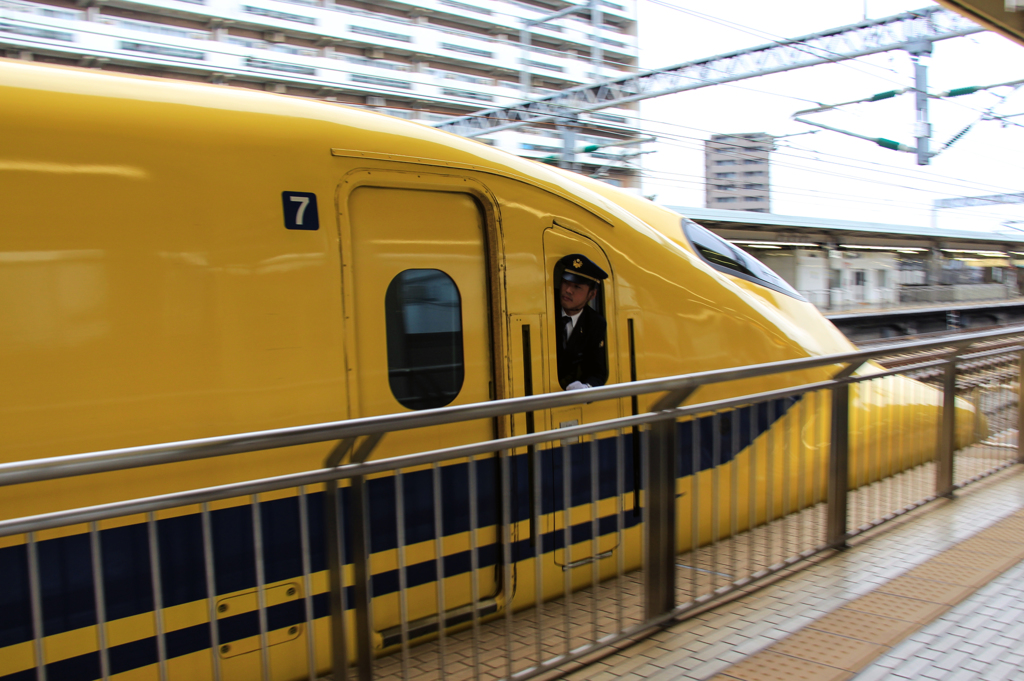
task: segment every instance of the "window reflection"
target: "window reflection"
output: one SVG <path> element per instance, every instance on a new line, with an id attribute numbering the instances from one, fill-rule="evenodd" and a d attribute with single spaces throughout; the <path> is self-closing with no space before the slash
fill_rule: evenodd
<path id="1" fill-rule="evenodd" d="M 683 218 L 683 230 L 700 256 L 717 270 L 739 277 L 801 300 L 805 300 L 793 287 L 760 261 L 705 228 L 690 220 Z"/>
<path id="2" fill-rule="evenodd" d="M 416 410 L 440 407 L 451 403 L 460 392 L 464 378 L 464 366 L 460 293 L 454 281 L 442 271 L 430 269 L 413 269 L 401 272 L 389 283 L 385 298 L 387 349 L 390 388 L 396 399 L 405 407 Z"/>

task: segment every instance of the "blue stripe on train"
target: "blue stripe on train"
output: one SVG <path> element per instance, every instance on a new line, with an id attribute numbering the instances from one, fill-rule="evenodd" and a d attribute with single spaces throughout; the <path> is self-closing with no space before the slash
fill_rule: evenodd
<path id="1" fill-rule="evenodd" d="M 784 398 L 728 412 L 678 424 L 677 475 L 682 477 L 729 462 L 790 409 L 799 398 Z"/>
<path id="2" fill-rule="evenodd" d="M 109 648 L 109 656 L 112 675 L 158 662 L 156 636 Z M 212 644 L 209 627 L 206 623 L 165 633 L 167 658 L 171 659 L 210 648 Z M 100 676 L 100 659 L 97 651 L 46 665 L 48 677 L 65 681 L 90 681 Z M 259 635 L 258 613 L 254 611 L 218 620 L 218 641 L 223 644 Z M 306 622 L 305 601 L 295 600 L 267 608 L 269 632 Z M 406 574 L 408 588 L 434 582 L 437 577 L 437 564 L 433 560 L 407 566 Z M 399 578 L 398 569 L 373 575 L 373 593 L 379 595 L 398 592 Z M 468 550 L 444 557 L 445 575 L 462 574 L 470 572 L 471 558 Z M 493 544 L 477 548 L 478 567 L 483 568 L 498 566 L 500 546 Z M 542 535 L 543 552 L 547 553 L 564 547 L 564 531 L 558 530 Z M 313 620 L 329 616 L 328 593 L 313 595 Z M 591 523 L 587 522 L 571 527 L 572 542 L 585 541 L 593 536 Z M 533 557 L 534 549 L 529 539 L 513 542 L 511 549 L 522 560 Z M 615 532 L 618 526 L 615 515 L 599 518 L 599 536 Z M 35 679 L 34 669 L 0 677 L 0 681 Z M 637 524 L 640 520 L 625 512 L 622 519 L 624 530 Z M 346 590 L 347 604 L 350 610 L 354 601 L 354 589 L 349 586 Z"/>
<path id="3" fill-rule="evenodd" d="M 88 535 L 77 535 L 38 543 L 45 636 L 94 625 L 96 621 Z M 736 411 L 737 416 L 699 418 L 694 440 L 694 422 L 678 424 L 677 472 L 682 477 L 729 461 L 790 408 L 792 400 L 777 401 Z M 112 621 L 153 610 L 147 526 L 134 525 L 101 531 L 102 557 L 107 618 Z M 157 521 L 164 607 L 205 599 L 207 592 L 199 514 Z M 251 506 L 243 506 L 211 512 L 217 595 L 256 588 Z M 261 503 L 266 582 L 277 582 L 301 576 L 301 543 L 297 497 Z M 0 648 L 32 639 L 26 547 L 14 546 L 0 551 Z M 433 484 L 431 470 L 402 474 L 407 545 L 434 539 Z M 469 463 L 441 467 L 442 529 L 445 536 L 469 531 Z M 371 551 L 380 552 L 397 547 L 394 478 L 381 478 L 369 481 Z M 501 512 L 493 501 L 499 498 L 499 463 L 493 458 L 474 463 L 477 480 L 477 527 L 496 525 Z M 563 510 L 563 451 L 558 448 L 540 452 L 542 514 Z M 570 507 L 591 502 L 591 445 L 577 444 L 569 447 L 571 475 Z M 514 521 L 530 518 L 530 485 L 528 456 L 520 454 L 509 459 L 512 478 L 510 504 Z M 598 441 L 598 490 L 601 500 L 617 495 L 618 450 L 614 437 Z M 310 494 L 308 498 L 312 571 L 327 569 L 323 538 L 323 494 Z M 631 434 L 623 436 L 623 492 L 633 491 L 635 469 Z M 435 580 L 434 561 L 409 567 L 410 586 Z M 445 574 L 454 575 L 470 571 L 469 552 L 445 557 Z M 381 595 L 398 590 L 397 572 L 374 575 L 374 594 Z M 543 535 L 544 553 L 563 548 L 565 534 L 560 531 Z M 132 643 L 119 653 L 127 660 L 149 658 L 145 645 Z M 497 565 L 496 546 L 480 548 L 480 566 Z M 590 522 L 571 528 L 573 544 L 591 537 Z M 514 562 L 533 556 L 529 542 L 514 543 Z M 207 633 L 182 648 L 189 652 L 210 646 Z M 600 519 L 600 534 L 616 530 L 613 516 Z M 625 528 L 635 525 L 640 519 L 629 511 L 623 516 Z M 343 509 L 348 507 L 348 489 L 341 489 Z M 350 546 L 344 546 L 345 562 L 350 562 Z"/>

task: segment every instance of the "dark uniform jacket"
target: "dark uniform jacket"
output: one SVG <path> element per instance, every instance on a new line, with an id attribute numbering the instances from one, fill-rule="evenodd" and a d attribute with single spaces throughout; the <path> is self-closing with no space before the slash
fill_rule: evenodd
<path id="1" fill-rule="evenodd" d="M 563 343 L 565 324 L 561 308 L 556 323 L 558 343 L 557 361 L 560 386 L 564 389 L 572 382 L 579 381 L 594 387 L 605 385 L 608 378 L 607 354 L 605 345 L 606 333 L 606 322 L 602 315 L 589 307 L 584 307 L 575 325 L 567 343 Z"/>

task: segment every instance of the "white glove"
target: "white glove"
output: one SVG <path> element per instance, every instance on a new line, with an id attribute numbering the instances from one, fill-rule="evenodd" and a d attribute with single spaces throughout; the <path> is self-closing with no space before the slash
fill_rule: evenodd
<path id="1" fill-rule="evenodd" d="M 579 381 L 575 381 L 571 383 L 566 387 L 567 391 L 584 389 L 588 389 L 592 387 L 588 384 L 583 383 Z"/>

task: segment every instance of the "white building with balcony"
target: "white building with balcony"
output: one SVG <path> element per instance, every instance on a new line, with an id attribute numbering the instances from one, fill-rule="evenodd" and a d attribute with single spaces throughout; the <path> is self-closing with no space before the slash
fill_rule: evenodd
<path id="1" fill-rule="evenodd" d="M 373 0 L 4 0 L 0 0 L 0 56 L 259 89 L 365 107 L 427 124 L 484 109 L 514 104 L 526 97 L 525 80 L 532 96 L 623 75 L 637 69 L 636 0 L 601 0 L 593 15 L 589 4 L 557 0 Z M 621 145 L 638 126 L 635 108 L 609 109 L 583 117 L 584 129 L 576 131 L 576 147 L 599 147 L 574 156 L 580 170 L 620 186 L 640 186 L 629 148 Z M 563 152 L 562 133 L 554 127 L 536 126 L 498 133 L 482 140 L 521 156 L 546 160 Z M 532 26 L 528 47 L 519 43 L 520 30 L 572 5 L 581 5 L 581 11 Z M 599 148 L 615 141 L 619 146 Z"/>

